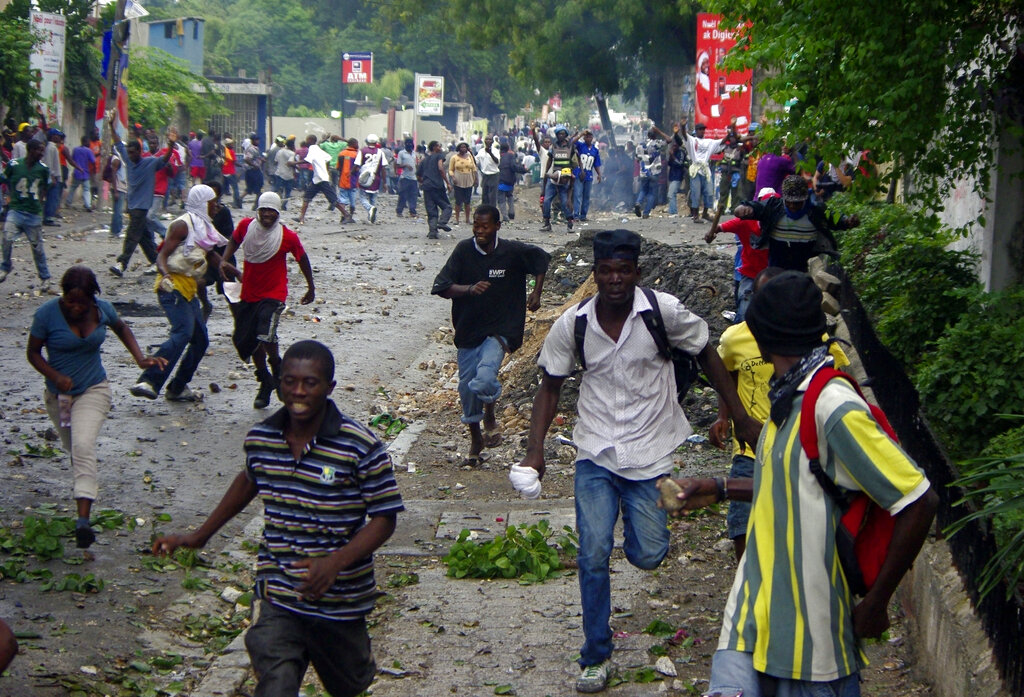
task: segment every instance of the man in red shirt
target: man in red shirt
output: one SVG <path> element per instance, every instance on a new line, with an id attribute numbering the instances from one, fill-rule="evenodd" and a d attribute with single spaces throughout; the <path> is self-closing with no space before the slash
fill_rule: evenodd
<path id="1" fill-rule="evenodd" d="M 300 302 L 306 305 L 316 299 L 311 265 L 297 234 L 280 223 L 281 198 L 275 192 L 265 192 L 258 198 L 256 218 L 242 218 L 234 232 L 222 258 L 228 260 L 240 248 L 245 260 L 242 273 L 226 260 L 221 263 L 221 271 L 226 280 L 240 279 L 242 284 L 240 301 L 231 305 L 235 322 L 233 342 L 243 362 L 252 358 L 260 387 L 253 404 L 256 409 L 266 408 L 279 380 L 281 360 L 278 349 L 277 327 L 287 299 L 287 256 L 289 252 L 296 259 L 307 283 L 307 290 Z"/>
<path id="2" fill-rule="evenodd" d="M 735 218 L 720 224 L 715 223 L 705 236 L 706 242 L 711 243 L 718 232 L 734 233 L 738 239 L 740 246 L 740 264 L 737 270 L 740 277 L 736 287 L 736 310 L 735 323 L 744 322 L 746 309 L 749 304 L 753 292 L 755 277 L 769 264 L 769 252 L 768 248 L 754 249 L 750 242 L 751 235 L 760 235 L 760 225 L 757 220 Z M 765 187 L 758 192 L 758 201 L 780 197 L 773 188 Z"/>
<path id="3" fill-rule="evenodd" d="M 162 238 L 166 233 L 166 226 L 161 222 L 159 217 L 165 208 L 164 204 L 169 185 L 174 179 L 178 171 L 183 165 L 177 148 L 170 146 L 166 146 L 157 150 L 159 142 L 155 134 L 148 139 L 149 156 L 163 158 L 170 148 L 171 152 L 166 165 L 157 169 L 155 173 L 153 202 L 147 215 L 147 223 L 152 230 Z"/>

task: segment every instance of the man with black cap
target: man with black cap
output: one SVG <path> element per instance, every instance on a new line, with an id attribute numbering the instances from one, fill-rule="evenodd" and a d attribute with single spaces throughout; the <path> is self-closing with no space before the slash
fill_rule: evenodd
<path id="1" fill-rule="evenodd" d="M 815 373 L 833 363 L 824 336 L 825 322 L 820 291 L 808 275 L 790 271 L 775 277 L 755 294 L 747 311 L 747 323 L 765 360 L 773 364 L 775 375 L 770 392 L 770 417 L 758 446 L 754 479 L 689 479 L 677 481 L 686 510 L 727 499 L 752 501 L 746 549 L 725 608 L 723 625 L 713 662 L 708 694 L 787 695 L 833 694 L 854 697 L 860 695 L 859 670 L 866 664 L 859 640 L 879 636 L 888 626 L 888 601 L 923 544 L 932 522 L 938 499 L 923 471 L 885 433 L 848 380 L 833 378 L 827 382 L 815 401 L 814 412 L 822 470 L 843 490 L 863 493 L 894 516 L 893 535 L 876 581 L 856 606 L 836 549 L 839 504 L 823 491 L 799 438 L 803 397 Z"/>
<path id="2" fill-rule="evenodd" d="M 637 292 L 641 238 L 629 230 L 603 230 L 594 235 L 594 274 L 598 295 L 567 310 L 552 326 L 537 361 L 544 374 L 534 402 L 526 455 L 512 473 L 521 476 L 531 468 L 537 473 L 532 483 L 509 475 L 524 496 L 539 496 L 536 478 L 544 475 L 544 438 L 557 410 L 562 385 L 581 363 L 584 367 L 577 406 L 580 415 L 572 437 L 578 448 L 575 478 L 576 523 L 579 534 L 578 569 L 585 640 L 579 658 L 581 672 L 575 684 L 579 692 L 597 692 L 603 690 L 613 670 L 609 564 L 615 524 L 621 512 L 625 529 L 624 551 L 629 562 L 642 569 L 656 569 L 669 550 L 669 534 L 666 513 L 656 505 L 659 495 L 655 482 L 673 470 L 673 451 L 693 432 L 677 399 L 673 363 L 662 357 L 649 324 L 656 301 L 669 344 L 694 356 L 737 418 L 737 432 L 745 442 L 756 442 L 761 425 L 745 414 L 729 376 L 709 338 L 707 323 L 669 294 L 655 291 Z M 579 345 L 580 318 L 585 319 Z"/>
<path id="3" fill-rule="evenodd" d="M 516 351 L 523 341 L 526 310 L 537 311 L 550 256 L 546 251 L 534 245 L 498 237 L 500 214 L 496 207 L 484 203 L 474 211 L 473 236 L 458 243 L 434 282 L 431 294 L 452 300 L 452 319 L 455 330 L 454 344 L 458 348 L 459 392 L 463 410 L 462 420 L 468 427 L 472 441 L 465 465 L 476 465 L 482 461 L 481 449 L 499 445 L 503 436 L 495 418 L 495 403 L 503 390 L 497 374 L 505 354 Z M 529 274 L 536 277 L 535 288 L 526 296 L 526 278 Z"/>
<path id="4" fill-rule="evenodd" d="M 734 209 L 733 213 L 737 218 L 758 220 L 761 228 L 760 235 L 751 236 L 751 246 L 756 249 L 769 248 L 769 265 L 806 273 L 808 259 L 823 253 L 834 253 L 838 248 L 832 231 L 848 229 L 859 226 L 859 217 L 855 215 L 837 215 L 821 204 L 810 200 L 809 182 L 800 175 L 789 175 L 782 181 L 782 198 L 772 198 L 762 201 L 745 201 Z"/>

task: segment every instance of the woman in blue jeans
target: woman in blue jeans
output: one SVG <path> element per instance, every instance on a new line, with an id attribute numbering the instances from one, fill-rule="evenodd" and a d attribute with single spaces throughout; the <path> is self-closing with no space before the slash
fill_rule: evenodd
<path id="1" fill-rule="evenodd" d="M 135 396 L 155 399 L 180 357 L 177 373 L 167 386 L 166 397 L 169 401 L 192 402 L 200 400 L 187 386 L 210 343 L 198 293 L 198 281 L 204 278 L 209 263 L 218 268 L 221 260 L 215 249 L 229 242 L 213 227 L 212 218 L 220 207 L 215 193 L 210 186 L 198 185 L 190 190 L 186 204 L 186 212 L 172 223 L 156 260 L 159 276 L 156 286 L 157 297 L 171 325 L 170 335 L 157 352 L 157 356 L 166 359 L 166 366 L 153 366 L 145 370 L 137 383 L 130 391 Z"/>

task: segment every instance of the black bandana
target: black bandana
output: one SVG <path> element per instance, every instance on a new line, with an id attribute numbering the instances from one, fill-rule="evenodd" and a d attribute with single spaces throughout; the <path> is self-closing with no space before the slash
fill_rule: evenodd
<path id="1" fill-rule="evenodd" d="M 772 378 L 771 385 L 768 395 L 771 404 L 770 411 L 770 419 L 780 428 L 792 410 L 792 403 L 796 395 L 797 389 L 807 376 L 823 365 L 834 365 L 834 360 L 828 351 L 828 344 L 823 344 L 804 355 L 800 361 L 794 365 L 780 378 Z"/>

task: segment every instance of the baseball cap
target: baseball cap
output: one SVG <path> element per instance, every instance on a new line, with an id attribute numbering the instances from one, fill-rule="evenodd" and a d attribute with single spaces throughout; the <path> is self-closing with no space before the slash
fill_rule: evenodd
<path id="1" fill-rule="evenodd" d="M 377 144 L 379 141 L 378 135 L 371 133 L 366 136 L 366 144 Z"/>
<path id="2" fill-rule="evenodd" d="M 642 243 L 642 239 L 637 233 L 624 229 L 600 230 L 595 234 L 593 244 L 595 261 L 602 259 L 626 259 L 637 263 Z"/>

